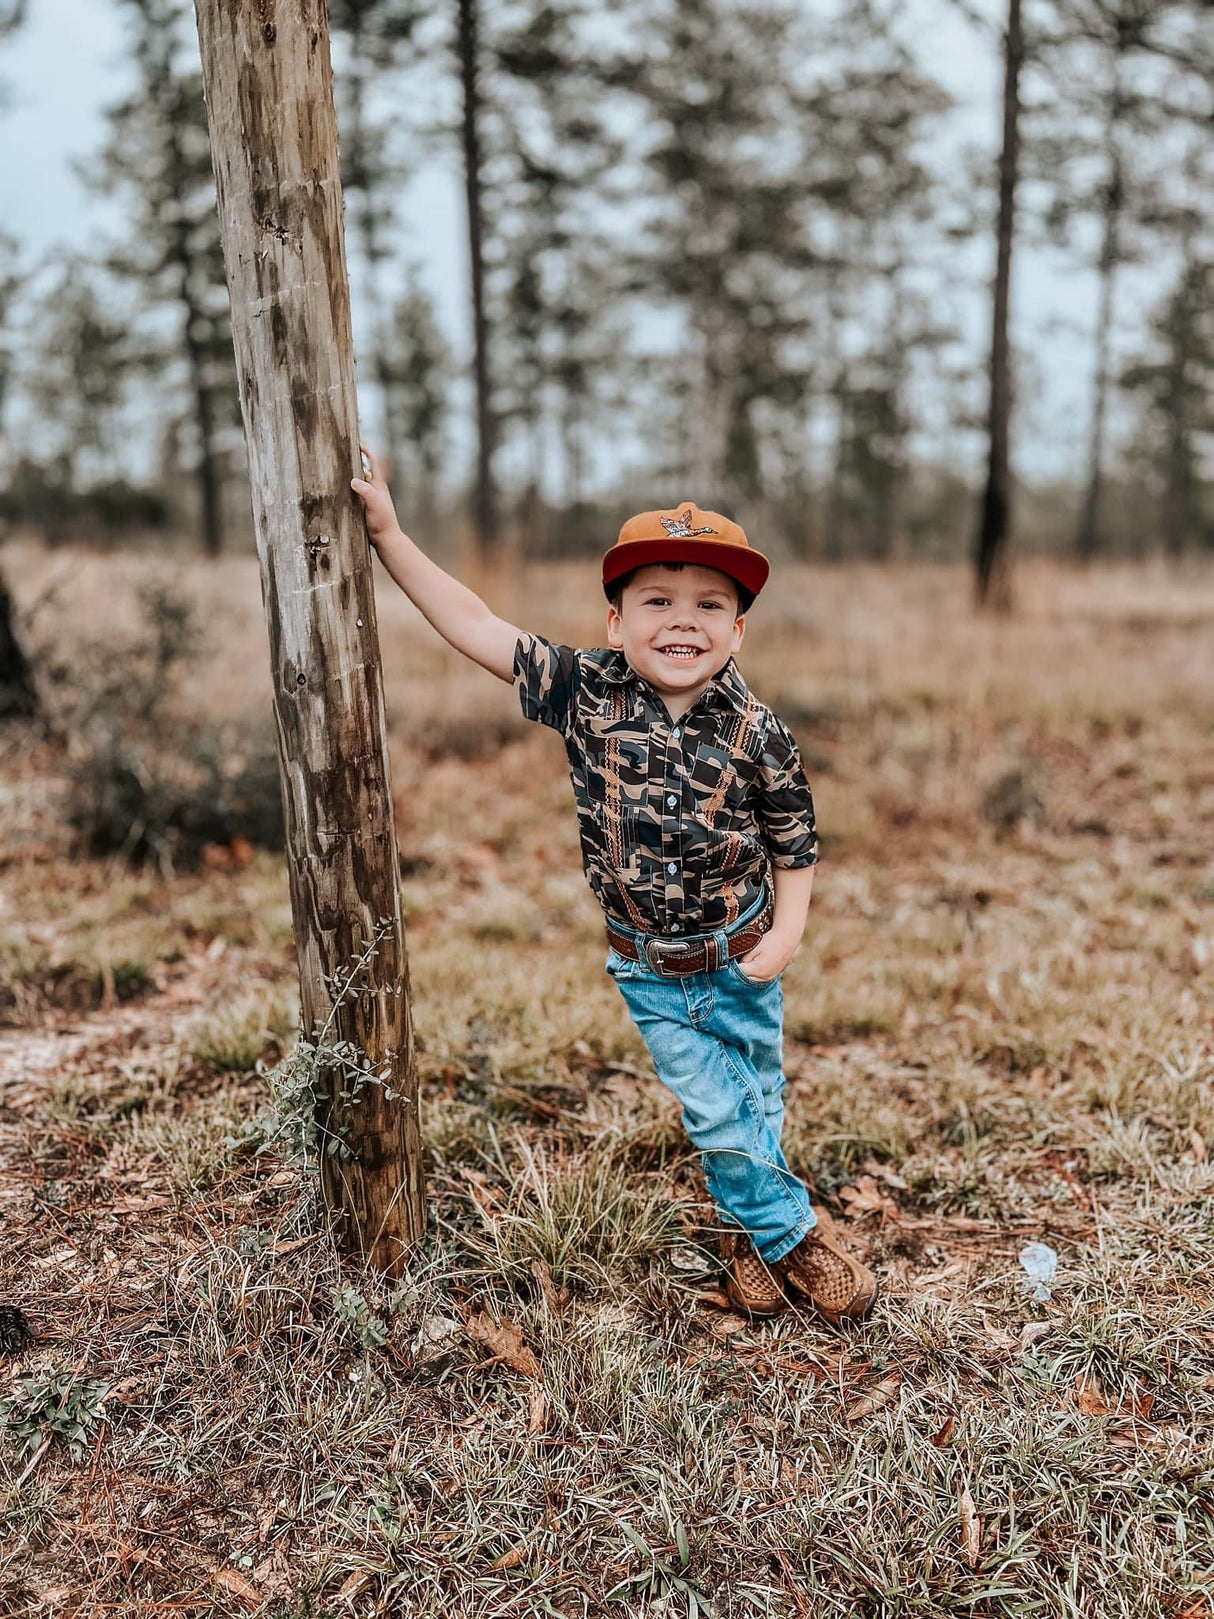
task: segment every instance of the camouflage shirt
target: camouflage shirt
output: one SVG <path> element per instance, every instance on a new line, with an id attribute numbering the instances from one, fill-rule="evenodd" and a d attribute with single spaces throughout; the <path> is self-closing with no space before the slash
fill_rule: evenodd
<path id="1" fill-rule="evenodd" d="M 757 900 L 769 878 L 769 867 L 807 867 L 819 859 L 813 803 L 794 738 L 780 719 L 751 694 L 732 658 L 676 724 L 648 681 L 631 669 L 622 652 L 606 649 L 578 650 L 524 633 L 515 647 L 514 670 L 523 716 L 556 729 L 565 739 L 579 820 L 582 855 L 588 882 L 608 916 L 630 927 L 663 936 L 700 933 L 727 926 Z"/>

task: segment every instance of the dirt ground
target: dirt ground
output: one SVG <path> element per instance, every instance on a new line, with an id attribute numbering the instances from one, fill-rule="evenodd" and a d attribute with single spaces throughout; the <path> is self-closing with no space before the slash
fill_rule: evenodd
<path id="1" fill-rule="evenodd" d="M 786 978 L 789 1159 L 883 1284 L 874 1319 L 841 1335 L 801 1312 L 755 1327 L 725 1309 L 703 1181 L 604 966 L 602 923 L 582 877 L 562 743 L 519 717 L 514 693 L 443 646 L 381 572 L 379 594 L 432 1219 L 408 1281 L 389 1289 L 333 1255 L 301 1143 L 291 920 L 282 857 L 237 830 L 191 863 L 84 856 L 66 810 L 80 750 L 9 728 L 0 750 L 0 1615 L 787 1615 L 1214 1616 L 1214 1222 L 1209 1144 L 1214 1138 L 1214 567 L 1077 570 L 1026 562 L 1007 621 L 973 617 L 965 574 L 951 567 L 784 568 L 748 624 L 742 673 L 796 732 L 814 788 L 824 849 L 806 939 Z M 133 632 L 136 587 L 152 576 L 185 596 L 205 633 L 170 700 L 240 736 L 265 730 L 269 683 L 256 566 L 45 553 L 10 547 L 5 572 L 47 649 Z M 494 610 L 554 638 L 601 645 L 603 608 L 591 568 L 567 563 L 484 580 Z M 1058 1255 L 1047 1298 L 1034 1298 L 1020 1256 L 1030 1242 Z"/>

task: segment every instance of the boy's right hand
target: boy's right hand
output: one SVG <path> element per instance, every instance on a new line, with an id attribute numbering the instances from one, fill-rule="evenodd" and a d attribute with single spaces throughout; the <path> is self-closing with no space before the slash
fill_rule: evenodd
<path id="1" fill-rule="evenodd" d="M 361 445 L 368 477 L 351 479 L 351 487 L 363 502 L 368 536 L 389 574 L 447 643 L 507 683 L 512 685 L 515 650 L 522 631 L 493 614 L 480 597 L 425 555 L 399 528 L 385 477 L 366 448 Z"/>
<path id="2" fill-rule="evenodd" d="M 351 479 L 351 487 L 363 502 L 368 536 L 371 543 L 377 550 L 383 541 L 400 530 L 387 482 L 367 446 L 359 444 L 369 477 Z"/>

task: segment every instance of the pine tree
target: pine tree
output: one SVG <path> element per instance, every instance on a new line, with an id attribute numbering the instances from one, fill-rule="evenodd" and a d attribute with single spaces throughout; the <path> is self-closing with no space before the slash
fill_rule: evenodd
<path id="1" fill-rule="evenodd" d="M 37 704 L 31 666 L 16 631 L 12 599 L 5 580 L 0 575 L 0 715 L 28 716 L 36 712 Z M 0 423 L 1 427 L 12 371 L 12 352 L 4 336 L 22 280 L 16 269 L 16 242 L 9 234 L 0 231 L 0 263 L 7 267 L 0 271 Z M 26 0 L 4 0 L 0 7 L 0 38 L 16 30 L 23 22 L 26 12 Z"/>
<path id="2" fill-rule="evenodd" d="M 121 468 L 121 411 L 125 401 L 127 381 L 135 356 L 126 323 L 108 309 L 103 295 L 84 261 L 69 259 L 33 314 L 33 350 L 25 389 L 41 420 L 41 441 L 60 470 L 67 488 L 77 491 L 83 482 L 118 478 Z"/>
<path id="3" fill-rule="evenodd" d="M 106 262 L 115 275 L 137 287 L 149 312 L 165 310 L 176 326 L 174 341 L 164 347 L 149 320 L 143 367 L 165 389 L 181 387 L 188 399 L 203 545 L 208 555 L 218 555 L 223 545 L 222 485 L 225 436 L 238 443 L 238 400 L 206 118 L 188 10 L 182 0 L 121 0 L 130 18 L 137 89 L 108 111 L 109 135 L 88 177 L 99 192 L 122 195 L 130 204 L 131 239 L 111 251 Z"/>
<path id="4" fill-rule="evenodd" d="M 1013 396 L 1009 323 L 1012 258 L 1016 233 L 1016 209 L 1020 167 L 1021 72 L 1026 58 L 1020 0 L 1008 0 L 1007 20 L 1003 36 L 1002 136 L 998 164 L 998 195 L 991 323 L 992 336 L 988 377 L 987 434 L 988 446 L 986 479 L 974 554 L 977 603 L 1006 608 L 1010 600 L 1007 563 L 1007 547 L 1011 529 L 1012 484 L 1010 437 Z"/>
<path id="5" fill-rule="evenodd" d="M 1094 334 L 1090 416 L 1084 488 L 1075 540 L 1076 555 L 1089 561 L 1102 547 L 1109 411 L 1116 370 L 1113 355 L 1120 273 L 1127 264 L 1158 247 L 1152 227 L 1171 214 L 1165 198 L 1175 166 L 1169 132 L 1178 124 L 1208 121 L 1208 84 L 1214 69 L 1214 50 L 1200 29 L 1201 0 L 1057 0 L 1057 22 L 1045 55 L 1054 91 L 1051 103 L 1039 114 L 1034 139 L 1036 166 L 1052 193 L 1047 223 L 1056 241 L 1071 241 L 1077 225 L 1094 221 L 1098 237 L 1095 265 L 1099 287 Z"/>
<path id="6" fill-rule="evenodd" d="M 493 101 L 489 127 L 496 156 L 492 192 L 496 231 L 496 266 L 489 279 L 489 301 L 498 314 L 498 345 L 503 361 L 500 414 L 503 429 L 517 422 L 524 433 L 529 503 L 536 512 L 545 478 L 546 448 L 554 438 L 561 442 L 565 499 L 574 505 L 582 499 L 590 415 L 602 426 L 608 407 L 598 379 L 604 370 L 618 366 L 619 254 L 603 220 L 605 183 L 623 157 L 623 142 L 607 130 L 598 101 L 597 58 L 582 36 L 583 12 L 573 3 L 532 8 L 495 32 L 491 44 Z"/>
<path id="7" fill-rule="evenodd" d="M 608 67 L 608 80 L 638 106 L 645 141 L 640 155 L 644 202 L 631 226 L 631 281 L 641 294 L 678 317 L 678 347 L 666 356 L 653 356 L 667 420 L 675 410 L 667 444 L 682 487 L 704 491 L 723 486 L 726 463 L 731 465 L 736 494 L 754 481 L 756 430 L 754 412 L 760 399 L 779 406 L 803 399 L 809 376 L 806 344 L 814 321 L 801 294 L 805 275 L 817 261 L 805 222 L 804 149 L 789 133 L 800 127 L 791 87 L 781 67 L 796 52 L 794 22 L 788 10 L 770 4 L 746 9 L 730 0 L 664 0 L 637 8 L 630 30 L 631 44 Z"/>
<path id="8" fill-rule="evenodd" d="M 382 413 L 382 451 L 392 468 L 405 465 L 408 439 L 392 352 L 395 341 L 393 300 L 384 278 L 390 272 L 398 223 L 397 200 L 409 173 L 399 154 L 398 115 L 376 114 L 377 92 L 397 83 L 416 60 L 412 44 L 419 15 L 411 0 L 331 0 L 328 17 L 335 39 L 345 47 L 334 79 L 341 140 L 342 182 L 351 247 L 361 270 L 359 290 L 366 311 L 370 353 L 369 370 L 377 385 Z"/>
<path id="9" fill-rule="evenodd" d="M 1159 486 L 1164 542 L 1169 555 L 1177 560 L 1195 545 L 1214 546 L 1214 514 L 1211 510 L 1211 481 L 1204 471 L 1214 439 L 1214 264 L 1198 255 L 1190 241 L 1175 285 L 1157 308 L 1151 326 L 1156 352 L 1127 366 L 1119 377 L 1122 386 L 1141 395 L 1145 405 L 1145 462 Z"/>
<path id="10" fill-rule="evenodd" d="M 4 578 L 0 575 L 0 718 L 32 715 L 37 708 L 32 669 L 17 632 L 13 602 Z M 5 267 L 0 273 L 0 429 L 3 428 L 4 412 L 14 365 L 13 354 L 7 335 L 17 298 L 22 288 L 24 279 L 17 269 L 17 246 L 15 238 L 0 231 L 0 261 Z M 4 434 L 0 430 L 0 442 L 4 442 Z"/>
<path id="11" fill-rule="evenodd" d="M 901 537 L 904 488 L 909 471 L 913 390 L 919 373 L 950 334 L 920 283 L 937 241 L 941 189 L 923 156 L 923 140 L 949 106 L 948 95 L 923 72 L 902 36 L 905 21 L 897 7 L 861 0 L 844 8 L 823 39 L 823 63 L 805 106 L 810 121 L 804 141 L 813 166 L 812 218 L 824 261 L 815 275 L 824 336 L 821 396 L 834 417 L 825 516 L 826 555 L 841 559 L 859 542 L 867 555 L 888 556 Z"/>
<path id="12" fill-rule="evenodd" d="M 879 354 L 896 307 L 911 308 L 900 290 L 907 256 L 904 237 L 921 226 L 930 186 L 917 150 L 921 134 L 947 102 L 899 42 L 896 9 L 860 0 L 843 8 L 832 25 L 809 30 L 800 11 L 774 0 L 758 8 L 730 0 L 665 0 L 636 12 L 637 48 L 620 53 L 609 80 L 642 105 L 645 214 L 635 230 L 634 280 L 657 306 L 678 314 L 680 345 L 667 364 L 667 399 L 681 410 L 679 474 L 697 488 L 722 488 L 728 501 L 753 501 L 772 487 L 772 471 L 788 468 L 800 488 L 811 445 L 810 418 L 816 399 L 829 401 L 836 437 L 831 482 L 835 520 L 827 524 L 842 546 L 848 447 L 858 442 L 849 416 L 874 404 L 874 389 L 885 392 L 884 430 L 903 437 L 905 360 Z M 887 543 L 894 501 L 878 501 L 880 543 Z M 858 332 L 877 333 L 857 372 Z M 803 511 L 797 539 L 805 540 L 808 520 Z"/>
<path id="13" fill-rule="evenodd" d="M 438 322 L 432 300 L 414 268 L 409 274 L 405 292 L 394 303 L 382 353 L 381 372 L 384 387 L 389 391 L 402 447 L 398 461 L 399 479 L 424 522 L 435 508 L 446 447 L 452 365 L 449 346 Z"/>
<path id="14" fill-rule="evenodd" d="M 591 373 L 607 351 L 605 316 L 611 303 L 602 274 L 609 254 L 605 234 L 594 224 L 597 186 L 618 153 L 594 109 L 596 53 L 582 36 L 594 16 L 579 0 L 554 0 L 540 7 L 509 0 L 490 9 L 479 0 L 457 0 L 448 48 L 455 71 L 460 111 L 457 132 L 465 184 L 476 428 L 474 526 L 482 552 L 491 553 L 499 541 L 502 516 L 498 460 L 517 427 L 521 433 L 533 508 L 543 474 L 544 448 L 555 416 L 564 445 L 568 489 L 580 486 Z"/>
<path id="15" fill-rule="evenodd" d="M 474 522 L 479 547 L 486 556 L 496 549 L 499 538 L 499 501 L 494 461 L 498 437 L 498 420 L 494 394 L 494 377 L 490 351 L 491 325 L 486 288 L 483 68 L 481 0 L 457 0 L 457 25 L 453 41 L 461 94 L 461 145 L 464 174 L 472 315 L 476 434 L 476 467 Z"/>
<path id="16" fill-rule="evenodd" d="M 15 237 L 0 229 L 0 450 L 8 444 L 8 436 L 4 430 L 4 420 L 13 381 L 17 371 L 16 354 L 12 330 L 17 301 L 27 279 L 18 266 L 18 245 Z"/>

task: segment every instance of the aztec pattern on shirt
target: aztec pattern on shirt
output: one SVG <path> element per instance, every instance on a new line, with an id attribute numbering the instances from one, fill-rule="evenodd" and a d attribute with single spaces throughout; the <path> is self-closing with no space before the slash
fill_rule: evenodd
<path id="1" fill-rule="evenodd" d="M 605 913 L 628 926 L 658 935 L 686 935 L 726 927 L 758 899 L 769 878 L 769 867 L 806 867 L 819 859 L 813 803 L 796 743 L 785 724 L 750 692 L 732 658 L 675 725 L 651 685 L 615 649 L 575 649 L 524 633 L 516 645 L 513 671 L 524 717 L 548 725 L 563 735 L 571 769 L 586 876 Z"/>

